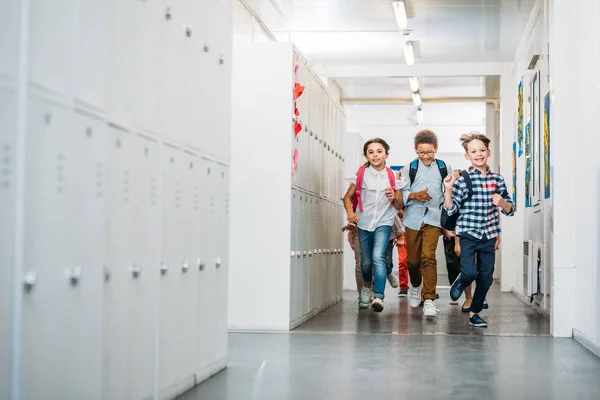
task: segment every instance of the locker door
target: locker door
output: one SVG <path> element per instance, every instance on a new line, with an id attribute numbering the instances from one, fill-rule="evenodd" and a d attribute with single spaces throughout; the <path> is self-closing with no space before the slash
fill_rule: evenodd
<path id="1" fill-rule="evenodd" d="M 129 241 L 131 248 L 129 257 L 124 264 L 118 266 L 123 272 L 123 277 L 128 284 L 129 299 L 128 338 L 130 365 L 129 375 L 130 379 L 129 387 L 130 398 L 146 398 L 152 393 L 156 377 L 154 375 L 155 346 L 155 337 L 158 333 L 159 305 L 159 282 L 162 277 L 159 271 L 162 235 L 161 229 L 160 150 L 158 143 L 140 136 L 132 135 L 132 152 L 127 154 L 131 159 L 131 190 L 130 221 L 131 237 Z M 141 268 L 141 274 L 135 279 L 132 267 Z"/>
<path id="2" fill-rule="evenodd" d="M 73 38 L 75 34 L 75 20 L 76 0 L 59 0 L 51 2 L 40 0 L 34 0 L 30 2 L 29 25 L 29 76 L 31 81 L 48 89 L 67 95 L 71 95 L 71 76 L 72 68 L 71 61 L 74 55 Z"/>
<path id="3" fill-rule="evenodd" d="M 104 1 L 89 0 L 77 2 L 75 14 L 75 27 L 77 34 L 73 36 L 75 48 L 75 55 L 73 59 L 73 94 L 77 99 L 101 109 L 105 108 L 108 64 L 110 34 L 109 29 L 109 3 Z"/>
<path id="4" fill-rule="evenodd" d="M 58 105 L 31 97 L 28 104 L 27 138 L 26 149 L 27 154 L 25 212 L 24 271 L 25 276 L 35 274 L 36 282 L 32 288 L 24 293 L 23 302 L 22 363 L 23 397 L 34 399 L 48 398 L 50 392 L 55 400 L 68 398 L 68 372 L 69 361 L 65 354 L 84 349 L 70 348 L 66 338 L 69 334 L 67 317 L 69 308 L 67 291 L 77 289 L 70 286 L 67 274 L 69 267 L 73 267 L 72 250 L 73 241 L 72 226 L 64 221 L 72 221 L 70 197 L 74 189 L 71 175 L 76 167 L 66 155 L 66 137 L 62 134 L 71 128 L 72 119 L 68 111 Z M 45 341 L 39 341 L 39 332 L 47 332 Z M 52 360 L 48 363 L 41 363 L 40 360 Z"/>
<path id="5" fill-rule="evenodd" d="M 181 232 L 183 221 L 183 203 L 186 195 L 182 175 L 184 159 L 182 151 L 165 144 L 162 149 L 162 243 L 160 291 L 159 354 L 159 388 L 161 397 L 169 397 L 177 395 L 178 369 L 180 350 L 185 344 L 180 342 L 179 337 L 180 330 L 179 307 L 179 300 L 181 292 L 180 281 L 180 265 L 183 245 Z"/>
<path id="6" fill-rule="evenodd" d="M 10 398 L 11 357 L 12 340 L 13 292 L 14 288 L 13 281 L 14 252 L 16 219 L 16 153 L 17 111 L 17 93 L 0 88 L 0 200 L 0 273 L 4 278 L 0 280 L 0 354 L 6 355 L 0 358 L 0 398 Z"/>
<path id="7" fill-rule="evenodd" d="M 0 54 L 4 55 L 0 59 L 0 76 L 5 75 L 12 78 L 16 76 L 19 70 L 19 41 L 14 39 L 19 36 L 20 24 L 20 18 L 21 4 L 18 2 L 3 2 L 2 11 L 0 15 Z M 8 388 L 8 386 L 3 386 L 3 388 Z"/>
<path id="8" fill-rule="evenodd" d="M 298 269 L 298 264 L 296 260 L 297 237 L 298 215 L 298 192 L 295 188 L 291 188 L 291 207 L 290 256 L 290 316 L 291 322 L 301 316 L 301 282 Z"/>
<path id="9" fill-rule="evenodd" d="M 211 361 L 215 362 L 226 357 L 227 351 L 227 310 L 228 288 L 229 254 L 229 166 L 221 164 L 214 164 L 216 174 L 214 176 L 216 188 L 214 228 L 216 235 L 216 243 L 214 256 L 212 258 L 212 266 L 215 270 L 216 280 L 214 286 L 216 291 L 216 295 L 215 299 L 220 299 L 221 306 L 215 308 L 215 312 L 211 321 L 214 331 L 211 347 L 213 351 Z"/>
<path id="10" fill-rule="evenodd" d="M 130 218 L 132 202 L 124 192 L 129 183 L 130 176 L 133 165 L 134 144 L 130 134 L 112 127 L 107 127 L 107 155 L 106 182 L 104 193 L 106 203 L 105 250 L 105 264 L 106 272 L 103 297 L 104 305 L 104 351 L 106 355 L 103 366 L 104 398 L 131 398 L 128 386 L 129 372 L 133 370 L 129 344 L 129 282 L 132 278 L 127 266 L 131 264 L 131 247 L 134 236 Z"/>
<path id="11" fill-rule="evenodd" d="M 180 211 L 181 217 L 178 237 L 181 243 L 176 264 L 173 272 L 177 274 L 179 280 L 178 307 L 178 352 L 178 370 L 177 375 L 178 392 L 181 393 L 193 387 L 196 370 L 195 355 L 198 337 L 196 332 L 197 324 L 196 320 L 198 287 L 197 274 L 197 269 L 192 267 L 195 258 L 190 249 L 196 230 L 194 226 L 194 217 L 198 210 L 196 202 L 199 189 L 195 183 L 195 175 L 199 166 L 196 155 L 185 152 L 180 153 L 181 165 L 178 169 L 178 179 L 181 183 Z"/>
<path id="12" fill-rule="evenodd" d="M 195 244 L 196 258 L 196 266 L 198 273 L 198 284 L 199 288 L 196 311 L 196 321 L 198 334 L 196 354 L 196 371 L 202 378 L 202 370 L 211 364 L 212 339 L 214 335 L 213 319 L 215 314 L 214 305 L 216 293 L 215 286 L 216 272 L 211 261 L 214 253 L 215 242 L 213 225 L 215 201 L 213 196 L 216 189 L 213 177 L 216 173 L 212 162 L 200 157 L 199 166 L 195 179 L 200 188 L 199 195 L 199 202 L 200 206 L 195 223 L 198 228 L 199 241 Z"/>

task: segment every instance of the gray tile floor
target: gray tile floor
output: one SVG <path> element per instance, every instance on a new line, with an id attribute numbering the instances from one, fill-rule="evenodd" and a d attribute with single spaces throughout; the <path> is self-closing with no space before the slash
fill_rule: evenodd
<path id="1" fill-rule="evenodd" d="M 556 339 L 548 336 L 549 324 L 547 319 L 510 294 L 499 293 L 496 289 L 489 294 L 490 309 L 486 314 L 490 326 L 487 330 L 471 328 L 458 306 L 448 305 L 446 292 L 441 290 L 442 299 L 438 300 L 440 315 L 436 321 L 424 321 L 421 309 L 409 310 L 406 300 L 399 300 L 389 291 L 384 312 L 380 314 L 357 310 L 355 293 L 347 292 L 343 302 L 325 311 L 289 334 L 230 334 L 228 368 L 182 396 L 182 400 L 261 399 L 398 399 L 409 398 L 434 399 L 600 399 L 600 360 L 572 339 Z"/>

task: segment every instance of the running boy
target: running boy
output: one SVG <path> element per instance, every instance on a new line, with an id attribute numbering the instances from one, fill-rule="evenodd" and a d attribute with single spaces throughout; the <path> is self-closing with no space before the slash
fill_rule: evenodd
<path id="1" fill-rule="evenodd" d="M 466 152 L 465 157 L 473 165 L 469 168 L 468 175 L 472 183 L 473 192 L 472 197 L 468 199 L 468 189 L 463 176 L 456 178 L 451 174 L 444 179 L 444 207 L 449 216 L 460 211 L 456 227 L 456 235 L 460 237 L 461 272 L 450 288 L 450 298 L 454 301 L 458 300 L 465 288 L 476 280 L 476 287 L 469 313 L 469 324 L 478 327 L 487 327 L 487 322 L 479 316 L 488 291 L 492 284 L 494 271 L 496 238 L 500 235 L 498 207 L 507 217 L 514 215 L 514 208 L 503 177 L 499 174 L 492 172 L 487 164 L 490 153 L 489 147 L 490 139 L 484 135 L 476 133 L 462 135 L 460 140 Z"/>

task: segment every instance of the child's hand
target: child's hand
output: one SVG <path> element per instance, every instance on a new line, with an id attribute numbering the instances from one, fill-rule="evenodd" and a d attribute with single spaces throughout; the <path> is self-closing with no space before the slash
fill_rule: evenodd
<path id="1" fill-rule="evenodd" d="M 461 252 L 460 241 L 461 240 L 455 240 L 455 246 L 454 251 L 458 258 L 459 257 L 460 257 Z"/>
<path id="2" fill-rule="evenodd" d="M 424 203 L 431 200 L 432 199 L 428 192 L 428 188 L 421 191 L 411 193 L 414 199 L 420 202 Z"/>
<path id="3" fill-rule="evenodd" d="M 404 235 L 397 237 L 396 241 L 396 245 L 397 247 L 401 247 L 404 246 Z"/>
<path id="4" fill-rule="evenodd" d="M 394 198 L 394 189 L 390 187 L 389 187 L 385 189 L 385 193 L 387 197 L 391 200 L 395 199 Z"/>
<path id="5" fill-rule="evenodd" d="M 500 207 L 504 207 L 504 203 L 506 203 L 506 202 L 502 196 L 496 193 L 495 193 L 492 198 L 492 203 L 496 206 Z"/>
<path id="6" fill-rule="evenodd" d="M 443 182 L 446 190 L 452 190 L 454 183 L 456 180 L 456 179 L 453 174 L 448 174 L 450 175 L 447 175 Z"/>
<path id="7" fill-rule="evenodd" d="M 350 223 L 348 224 L 342 228 L 342 232 L 347 231 L 345 230 L 352 231 L 350 232 L 356 231 L 356 224 L 352 223 Z"/>
<path id="8" fill-rule="evenodd" d="M 353 212 L 349 212 L 351 213 L 347 213 L 347 221 L 352 224 L 353 223 L 355 223 L 359 221 L 359 217 Z"/>
<path id="9" fill-rule="evenodd" d="M 500 236 L 498 236 L 496 237 L 495 246 L 495 250 L 498 250 L 501 240 Z"/>

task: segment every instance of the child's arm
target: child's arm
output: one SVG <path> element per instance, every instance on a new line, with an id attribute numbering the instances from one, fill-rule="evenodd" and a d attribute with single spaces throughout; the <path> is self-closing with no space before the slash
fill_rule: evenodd
<path id="1" fill-rule="evenodd" d="M 462 187 L 465 180 L 461 178 L 457 179 L 450 173 L 444 180 L 444 207 L 449 216 L 457 212 L 460 206 L 461 202 L 463 198 L 466 194 L 466 184 L 464 184 L 465 188 L 464 191 Z"/>
<path id="2" fill-rule="evenodd" d="M 497 189 L 492 198 L 492 203 L 496 206 L 501 208 L 503 214 L 510 216 L 514 215 L 514 210 L 512 198 L 508 192 L 503 176 L 498 175 Z"/>
<path id="3" fill-rule="evenodd" d="M 358 222 L 359 218 L 355 213 L 352 208 L 352 198 L 355 194 L 356 188 L 355 184 L 351 184 L 346 193 L 343 199 L 345 209 L 347 215 L 347 219 L 349 223 L 354 223 Z"/>

